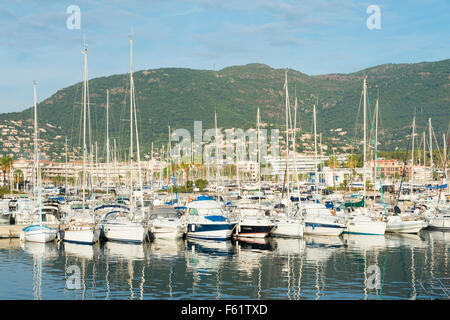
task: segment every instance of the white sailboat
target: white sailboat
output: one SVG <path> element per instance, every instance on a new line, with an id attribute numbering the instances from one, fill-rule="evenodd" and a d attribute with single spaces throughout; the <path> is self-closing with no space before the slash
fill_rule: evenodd
<path id="1" fill-rule="evenodd" d="M 399 200 L 403 179 L 406 168 L 406 160 L 405 158 L 404 169 L 403 174 L 397 198 L 397 203 L 394 208 L 395 214 L 391 216 L 386 216 L 386 232 L 399 233 L 419 233 L 427 224 L 424 220 L 416 218 L 417 216 L 406 213 L 401 213 L 401 212 L 397 205 Z M 412 141 L 413 139 L 414 127 L 415 119 L 412 126 L 411 137 Z M 407 151 L 408 153 L 409 147 L 409 141 Z"/>
<path id="2" fill-rule="evenodd" d="M 352 234 L 373 235 L 384 235 L 386 231 L 386 222 L 380 220 L 375 213 L 366 206 L 366 159 L 367 135 L 366 131 L 367 123 L 367 87 L 366 78 L 364 78 L 363 83 L 364 121 L 364 126 L 363 151 L 364 155 L 363 174 L 363 202 L 364 206 L 363 208 L 359 208 L 351 213 L 345 215 L 345 227 L 344 233 Z M 375 146 L 377 142 L 375 138 Z"/>
<path id="3" fill-rule="evenodd" d="M 148 230 L 146 213 L 144 205 L 142 190 L 142 183 L 140 157 L 139 142 L 137 127 L 137 122 L 135 106 L 134 87 L 132 68 L 132 38 L 130 35 L 130 169 L 131 173 L 130 178 L 130 208 L 129 213 L 121 211 L 117 211 L 113 210 L 105 215 L 101 223 L 103 234 L 107 240 L 143 243 L 148 237 Z M 140 208 L 136 208 L 135 203 L 135 199 L 133 199 L 133 174 L 134 170 L 133 161 L 134 156 L 133 143 L 133 122 L 135 124 L 137 147 L 137 155 L 138 159 L 140 196 Z"/>
<path id="4" fill-rule="evenodd" d="M 84 50 L 84 72 L 83 95 L 83 167 L 82 190 L 82 210 L 81 217 L 72 217 L 71 221 L 69 221 L 69 225 L 63 230 L 63 240 L 67 242 L 86 244 L 92 244 L 99 241 L 100 234 L 100 230 L 94 220 L 94 217 L 90 215 L 86 212 L 86 159 L 87 155 L 86 136 L 86 120 L 87 116 L 86 113 L 87 91 L 87 48 L 85 45 Z"/>
<path id="5" fill-rule="evenodd" d="M 49 227 L 43 224 L 42 217 L 42 189 L 41 178 L 39 168 L 39 159 L 38 140 L 37 117 L 36 87 L 36 84 L 34 84 L 34 121 L 35 129 L 34 127 L 35 159 L 35 165 L 37 177 L 39 209 L 39 225 L 33 225 L 23 228 L 20 235 L 20 239 L 23 241 L 37 242 L 44 243 L 50 242 L 55 240 L 58 232 L 58 230 Z"/>
<path id="6" fill-rule="evenodd" d="M 448 172 L 447 168 L 447 164 L 450 144 L 450 134 L 447 139 L 445 157 L 443 169 L 443 173 L 441 182 L 441 186 L 438 197 L 435 210 L 430 215 L 428 219 L 428 228 L 433 229 L 446 230 L 444 231 L 450 230 L 450 208 L 447 204 L 447 208 L 439 208 L 441 201 L 442 187 L 444 184 L 444 178 L 446 178 L 446 173 Z"/>
<path id="7" fill-rule="evenodd" d="M 272 235 L 277 237 L 298 238 L 303 236 L 304 229 L 304 225 L 302 221 L 302 217 L 297 215 L 298 211 L 293 214 L 293 210 L 289 206 L 291 203 L 288 198 L 288 206 L 283 209 L 276 211 L 275 212 L 272 218 L 272 220 L 274 227 L 271 231 Z M 286 129 L 288 133 L 289 124 L 288 121 L 289 99 L 288 90 L 287 73 L 285 73 L 286 114 Z M 297 103 L 297 97 L 295 103 L 295 108 L 293 140 L 294 163 L 295 173 L 296 171 L 296 163 L 295 158 L 296 152 L 295 147 L 296 125 Z M 287 144 L 287 154 L 286 161 L 289 161 L 288 152 L 289 147 L 288 138 L 288 134 L 286 134 Z M 296 173 L 297 185 L 297 191 L 299 194 L 298 176 Z M 299 200 L 300 202 L 300 198 L 298 195 Z"/>

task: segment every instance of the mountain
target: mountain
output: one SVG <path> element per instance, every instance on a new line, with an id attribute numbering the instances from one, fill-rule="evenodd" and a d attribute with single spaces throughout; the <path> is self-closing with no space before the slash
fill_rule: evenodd
<path id="1" fill-rule="evenodd" d="M 318 132 L 323 132 L 323 144 L 337 146 L 337 153 L 352 144 L 359 146 L 362 135 L 362 107 L 361 96 L 363 77 L 367 76 L 370 108 L 373 112 L 378 97 L 380 111 L 379 132 L 380 150 L 406 149 L 407 140 L 413 116 L 416 112 L 416 131 L 420 134 L 426 129 L 428 118 L 432 118 L 432 123 L 438 143 L 442 144 L 442 134 L 447 132 L 450 119 L 450 59 L 441 61 L 406 64 L 386 64 L 347 74 L 331 74 L 310 76 L 294 70 L 288 69 L 289 92 L 292 106 L 296 94 L 299 104 L 299 125 L 302 132 L 311 133 L 313 104 L 317 103 Z M 275 69 L 263 64 L 253 63 L 248 65 L 228 67 L 218 71 L 177 68 L 164 68 L 134 72 L 135 88 L 141 150 L 148 153 L 152 142 L 157 146 L 168 142 L 168 128 L 187 128 L 193 135 L 193 121 L 203 120 L 203 129 L 214 128 L 214 110 L 217 110 L 218 125 L 222 128 L 244 128 L 255 127 L 257 107 L 261 107 L 261 120 L 269 125 L 283 129 L 285 120 L 284 69 Z M 69 87 L 61 89 L 38 105 L 43 150 L 47 159 L 61 159 L 66 136 L 71 151 L 80 146 L 82 94 L 82 81 Z M 98 141 L 99 156 L 103 155 L 106 125 L 106 89 L 110 89 L 110 132 L 111 142 L 115 137 L 119 152 L 125 152 L 129 143 L 129 74 L 121 74 L 89 80 L 91 125 L 91 145 Z M 11 151 L 14 157 L 28 156 L 32 150 L 29 140 L 17 140 L 32 133 L 33 108 L 29 108 L 21 112 L 0 114 L 0 127 L 3 137 L 0 143 L 0 151 L 4 155 Z M 299 144 L 299 149 L 311 149 L 308 139 Z M 420 143 L 420 135 L 416 146 Z"/>

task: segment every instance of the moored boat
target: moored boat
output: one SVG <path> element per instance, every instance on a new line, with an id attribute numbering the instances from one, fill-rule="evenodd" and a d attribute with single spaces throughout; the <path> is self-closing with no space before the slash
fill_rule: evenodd
<path id="1" fill-rule="evenodd" d="M 187 237 L 204 239 L 225 240 L 230 238 L 238 222 L 230 220 L 230 218 L 226 217 L 220 204 L 213 200 L 198 200 L 190 202 L 187 206 L 186 218 L 187 228 L 186 233 Z"/>

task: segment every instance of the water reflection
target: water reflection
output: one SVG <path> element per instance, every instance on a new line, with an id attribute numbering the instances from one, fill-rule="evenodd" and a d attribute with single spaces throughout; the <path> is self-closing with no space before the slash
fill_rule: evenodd
<path id="1" fill-rule="evenodd" d="M 191 299 L 428 299 L 432 295 L 423 284 L 431 278 L 449 278 L 448 265 L 448 256 L 450 244 L 449 232 L 423 232 L 419 235 L 401 235 L 369 236 L 348 234 L 338 237 L 305 236 L 301 239 L 270 238 L 264 239 L 243 239 L 227 241 L 193 240 L 168 240 L 158 239 L 150 243 L 132 244 L 113 242 L 90 246 L 67 243 L 49 243 L 45 244 L 4 240 L 0 240 L 0 276 L 3 286 L 0 290 L 0 298 L 9 299 L 24 298 L 24 294 L 15 296 L 14 286 L 28 289 L 27 297 L 33 299 Z M 66 269 L 71 266 L 77 266 L 80 271 L 80 288 L 75 290 L 67 288 L 65 282 L 70 274 Z M 21 274 L 12 280 L 9 268 L 20 270 Z M 379 274 L 379 286 L 374 286 L 377 274 L 376 269 Z"/>
<path id="2" fill-rule="evenodd" d="M 45 260 L 56 259 L 59 255 L 57 244 L 54 242 L 45 243 L 31 242 L 25 242 L 21 241 L 20 244 L 24 252 L 28 254 L 33 256 L 34 259 L 39 259 L 41 258 Z"/>

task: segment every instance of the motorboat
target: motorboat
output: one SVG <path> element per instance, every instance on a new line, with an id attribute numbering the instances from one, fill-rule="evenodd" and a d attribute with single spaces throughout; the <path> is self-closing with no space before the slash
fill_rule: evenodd
<path id="1" fill-rule="evenodd" d="M 270 208 L 262 206 L 257 202 L 249 201 L 243 201 L 237 202 L 237 208 L 235 213 L 239 216 L 238 220 L 238 224 L 235 230 L 235 237 L 258 238 L 262 238 L 267 237 L 274 227 L 274 225 L 270 216 Z"/>
<path id="2" fill-rule="evenodd" d="M 186 218 L 187 228 L 186 233 L 187 237 L 204 239 L 225 240 L 231 237 L 232 233 L 237 225 L 237 221 L 234 221 L 226 216 L 220 203 L 214 200 L 195 200 L 187 204 Z"/>
<path id="3" fill-rule="evenodd" d="M 145 242 L 148 236 L 148 227 L 145 220 L 141 217 L 139 217 L 127 210 L 113 209 L 105 214 L 100 223 L 102 233 L 107 240 L 127 242 L 133 242 L 140 243 Z"/>
<path id="4" fill-rule="evenodd" d="M 174 239 L 181 238 L 185 232 L 186 226 L 184 221 L 173 207 L 168 205 L 154 206 L 150 211 L 149 218 L 149 230 L 152 237 L 156 239 L 160 238 L 169 239 Z"/>
<path id="5" fill-rule="evenodd" d="M 305 227 L 304 233 L 309 235 L 332 236 L 338 236 L 343 233 L 345 229 L 345 225 L 343 220 L 339 217 L 330 213 L 332 212 L 322 204 L 316 202 L 308 204 L 302 204 L 302 214 L 304 219 Z"/>

